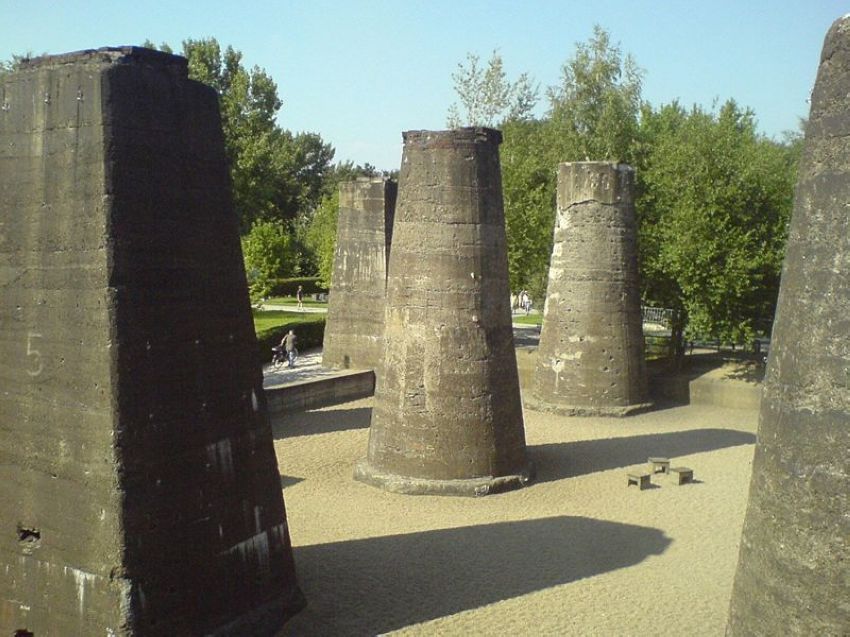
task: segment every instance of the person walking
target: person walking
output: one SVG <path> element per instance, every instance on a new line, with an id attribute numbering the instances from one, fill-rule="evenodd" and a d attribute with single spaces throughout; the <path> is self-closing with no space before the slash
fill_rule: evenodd
<path id="1" fill-rule="evenodd" d="M 303 310 L 303 286 L 299 285 L 296 292 L 297 305 L 298 309 Z"/>
<path id="2" fill-rule="evenodd" d="M 290 329 L 286 335 L 282 338 L 281 344 L 284 348 L 286 352 L 288 364 L 286 365 L 290 368 L 294 366 L 297 355 L 297 350 L 295 345 L 297 340 L 294 330 Z"/>
<path id="3" fill-rule="evenodd" d="M 520 292 L 520 306 L 525 312 L 528 316 L 531 306 L 531 299 L 526 289 Z"/>

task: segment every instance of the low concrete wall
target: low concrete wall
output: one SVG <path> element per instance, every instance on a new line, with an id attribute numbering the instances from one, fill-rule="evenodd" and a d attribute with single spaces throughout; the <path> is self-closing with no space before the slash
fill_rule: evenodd
<path id="1" fill-rule="evenodd" d="M 307 410 L 372 396 L 374 392 L 375 382 L 375 375 L 372 369 L 341 374 L 331 377 L 266 388 L 265 391 L 267 399 L 269 414 L 273 417 L 281 414 Z"/>
<path id="2" fill-rule="evenodd" d="M 374 395 L 375 377 L 373 370 L 347 372 L 333 377 L 265 388 L 269 412 L 271 416 L 327 406 Z M 683 404 L 711 404 L 724 407 L 746 409 L 759 409 L 763 384 L 729 380 L 723 381 L 699 377 L 690 379 L 685 375 L 650 373 L 649 389 L 653 399 L 658 402 L 673 402 Z M 518 347 L 517 352 L 517 362 L 521 389 L 523 393 L 530 392 L 536 360 L 537 350 L 533 347 Z"/>
<path id="3" fill-rule="evenodd" d="M 649 371 L 649 390 L 653 400 L 660 403 L 697 404 L 707 404 L 730 408 L 749 409 L 759 409 L 763 384 L 731 379 L 722 380 L 708 375 L 703 375 L 693 378 L 685 374 L 676 374 Z M 531 391 L 538 348 L 527 346 L 517 348 L 517 362 L 521 387 L 524 395 Z"/>

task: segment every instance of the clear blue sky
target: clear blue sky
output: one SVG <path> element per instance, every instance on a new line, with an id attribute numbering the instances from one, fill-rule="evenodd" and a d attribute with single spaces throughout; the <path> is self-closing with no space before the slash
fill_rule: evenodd
<path id="1" fill-rule="evenodd" d="M 755 111 L 762 132 L 772 136 L 797 127 L 798 117 L 808 115 L 808 98 L 813 84 L 824 36 L 831 23 L 850 9 L 850 3 L 827 0 L 714 0 L 700 3 L 693 0 L 357 0 L 162 1 L 78 0 L 0 0 L 0 60 L 26 51 L 57 53 L 89 48 L 141 43 L 146 39 L 169 43 L 179 50 L 182 39 L 212 36 L 243 51 L 246 64 L 264 67 L 275 80 L 284 103 L 278 122 L 286 129 L 317 132 L 336 148 L 336 159 L 370 163 L 386 170 L 399 167 L 402 130 L 444 128 L 447 108 L 454 101 L 451 74 L 469 51 L 487 58 L 494 48 L 501 53 L 510 79 L 525 70 L 544 87 L 558 82 L 561 64 L 573 54 L 576 42 L 587 41 L 596 22 L 645 70 L 644 98 L 657 105 L 677 99 L 687 107 L 695 103 L 710 107 L 716 99 L 732 98 Z"/>

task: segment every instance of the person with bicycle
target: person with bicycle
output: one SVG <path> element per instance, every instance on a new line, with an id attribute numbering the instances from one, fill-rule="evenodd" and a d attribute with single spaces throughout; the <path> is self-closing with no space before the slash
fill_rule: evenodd
<path id="1" fill-rule="evenodd" d="M 297 351 L 295 344 L 297 340 L 297 336 L 294 334 L 294 330 L 290 329 L 286 335 L 283 338 L 280 344 L 285 350 L 287 357 L 288 367 L 294 367 L 295 362 L 297 355 Z"/>

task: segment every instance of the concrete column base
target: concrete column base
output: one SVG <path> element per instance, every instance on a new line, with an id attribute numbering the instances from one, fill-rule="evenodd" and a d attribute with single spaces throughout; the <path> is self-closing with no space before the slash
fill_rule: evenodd
<path id="1" fill-rule="evenodd" d="M 525 407 L 531 410 L 565 416 L 588 416 L 621 417 L 631 416 L 651 410 L 654 406 L 654 402 L 646 402 L 623 406 L 595 406 L 551 404 L 532 397 L 526 397 L 524 401 Z"/>
<path id="2" fill-rule="evenodd" d="M 356 464 L 354 474 L 355 480 L 392 492 L 410 495 L 430 495 L 475 497 L 504 492 L 525 486 L 534 476 L 534 465 L 529 462 L 526 466 L 516 473 L 503 476 L 448 480 L 427 479 L 389 474 L 376 469 L 364 458 Z"/>

